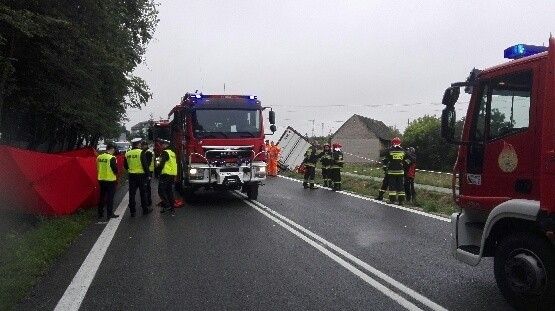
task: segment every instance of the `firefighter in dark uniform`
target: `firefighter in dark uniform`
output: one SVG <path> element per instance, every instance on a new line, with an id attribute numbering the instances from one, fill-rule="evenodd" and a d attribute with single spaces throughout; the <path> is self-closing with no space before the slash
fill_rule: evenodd
<path id="1" fill-rule="evenodd" d="M 335 143 L 332 145 L 333 149 L 332 154 L 332 158 L 329 171 L 330 173 L 331 182 L 333 183 L 332 188 L 333 191 L 337 191 L 341 190 L 341 169 L 344 164 L 343 154 L 341 150 L 342 146 L 338 143 Z"/>
<path id="2" fill-rule="evenodd" d="M 141 147 L 144 153 L 145 159 L 146 157 L 146 161 L 149 165 L 149 168 L 147 173 L 147 177 L 145 181 L 145 185 L 146 201 L 148 206 L 152 206 L 152 198 L 151 183 L 153 175 L 154 169 L 154 161 L 155 161 L 153 152 L 149 149 L 149 145 L 147 141 L 142 141 L 141 143 Z"/>
<path id="3" fill-rule="evenodd" d="M 407 202 L 415 202 L 416 192 L 415 193 L 414 183 L 416 167 L 416 156 L 414 147 L 409 147 L 406 152 L 407 152 L 408 161 L 406 162 L 405 169 L 405 181 L 404 186 L 406 197 Z"/>
<path id="4" fill-rule="evenodd" d="M 124 168 L 128 170 L 129 174 L 129 205 L 131 217 L 135 217 L 136 209 L 136 202 L 135 197 L 138 188 L 140 195 L 140 199 L 143 215 L 149 214 L 153 209 L 147 206 L 146 191 L 146 181 L 151 178 L 146 174 L 149 170 L 149 165 L 146 160 L 143 150 L 140 147 L 141 139 L 132 141 L 132 149 L 125 153 L 124 164 Z"/>
<path id="5" fill-rule="evenodd" d="M 332 157 L 332 151 L 328 142 L 323 145 L 323 151 L 319 154 L 322 169 L 323 185 L 325 187 L 332 187 L 332 184 L 331 179 L 329 175 L 329 171 L 331 163 Z"/>
<path id="6" fill-rule="evenodd" d="M 161 154 L 161 158 L 159 166 L 156 168 L 159 178 L 158 193 L 162 201 L 161 204 L 162 208 L 161 213 L 174 210 L 174 205 L 173 188 L 177 174 L 177 165 L 176 154 L 169 148 L 169 141 L 163 139 L 161 142 L 164 149 Z"/>
<path id="7" fill-rule="evenodd" d="M 118 217 L 120 216 L 113 213 L 113 204 L 117 181 L 118 170 L 116 157 L 114 157 L 115 147 L 113 144 L 109 143 L 106 147 L 106 152 L 97 157 L 97 169 L 100 193 L 98 204 L 98 217 L 101 218 L 104 216 L 104 204 L 106 200 L 106 212 L 107 220 Z"/>
<path id="8" fill-rule="evenodd" d="M 317 141 L 313 141 L 311 147 L 308 148 L 305 153 L 303 162 L 305 166 L 306 170 L 304 175 L 303 186 L 304 188 L 317 189 L 314 185 L 315 173 L 316 165 L 319 158 L 319 154 L 317 149 L 318 143 Z"/>
<path id="9" fill-rule="evenodd" d="M 379 191 L 379 193 L 376 199 L 381 201 L 382 200 L 383 200 L 384 193 L 388 190 L 389 184 L 389 178 L 387 172 L 387 165 L 383 164 L 387 154 L 388 150 L 387 149 L 384 149 L 380 150 L 380 163 L 382 163 L 382 167 L 384 172 L 384 176 L 381 187 Z"/>
<path id="10" fill-rule="evenodd" d="M 389 199 L 391 204 L 393 204 L 398 200 L 399 205 L 403 205 L 405 197 L 404 186 L 404 164 L 410 162 L 405 151 L 401 146 L 401 142 L 400 138 L 396 137 L 392 139 L 392 147 L 388 149 L 383 164 L 387 166 L 387 173 L 389 181 Z"/>

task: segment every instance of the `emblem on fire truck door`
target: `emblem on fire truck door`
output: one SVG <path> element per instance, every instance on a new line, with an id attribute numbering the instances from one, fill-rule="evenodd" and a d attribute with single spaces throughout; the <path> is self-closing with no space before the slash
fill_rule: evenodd
<path id="1" fill-rule="evenodd" d="M 508 173 L 513 172 L 516 168 L 518 164 L 518 157 L 516 152 L 514 148 L 511 144 L 504 142 L 504 146 L 498 157 L 498 163 L 500 168 L 503 172 Z"/>

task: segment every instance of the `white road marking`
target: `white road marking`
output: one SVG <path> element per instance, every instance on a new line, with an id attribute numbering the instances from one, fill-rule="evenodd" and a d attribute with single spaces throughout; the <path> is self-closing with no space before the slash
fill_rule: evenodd
<path id="1" fill-rule="evenodd" d="M 406 207 L 393 204 L 386 203 L 386 202 L 374 199 L 356 194 L 344 191 L 337 191 L 337 193 L 345 194 L 350 196 L 368 201 L 377 202 L 384 205 L 388 206 L 405 211 L 435 219 L 447 222 L 452 221 L 448 218 L 432 214 L 417 210 Z M 289 177 L 278 175 L 279 177 L 293 181 L 298 182 L 303 182 L 300 180 Z M 325 188 L 318 185 L 321 189 L 332 190 L 329 188 Z"/>
<path id="2" fill-rule="evenodd" d="M 78 310 L 89 288 L 110 244 L 123 216 L 124 212 L 128 205 L 128 194 L 126 194 L 119 205 L 115 213 L 120 215 L 120 217 L 112 219 L 106 224 L 106 226 L 84 261 L 60 300 L 56 306 L 55 311 Z"/>
<path id="3" fill-rule="evenodd" d="M 235 194 L 243 199 L 244 202 L 283 227 L 314 247 L 341 265 L 387 296 L 400 304 L 410 310 L 421 310 L 421 309 L 393 291 L 383 285 L 365 273 L 330 251 L 321 245 L 324 245 L 333 250 L 352 262 L 356 264 L 400 291 L 418 301 L 433 310 L 448 310 L 420 294 L 359 259 L 328 241 L 301 226 L 257 201 L 248 201 L 245 196 L 236 192 Z M 303 234 L 291 227 L 292 226 L 303 232 Z M 314 241 L 305 235 L 307 235 L 311 237 L 317 241 Z"/>

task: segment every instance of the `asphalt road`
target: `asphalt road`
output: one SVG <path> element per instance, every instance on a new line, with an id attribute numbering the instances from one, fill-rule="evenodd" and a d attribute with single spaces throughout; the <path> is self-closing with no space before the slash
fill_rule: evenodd
<path id="1" fill-rule="evenodd" d="M 236 192 L 202 192 L 197 202 L 176 210 L 173 214 L 155 212 L 149 215 L 130 218 L 128 209 L 119 221 L 92 224 L 48 274 L 42 278 L 30 296 L 18 308 L 22 310 L 53 310 L 60 302 L 73 280 L 80 290 L 87 286 L 86 294 L 69 296 L 83 310 L 414 310 L 510 310 L 495 285 L 492 259 L 486 259 L 477 267 L 470 267 L 455 260 L 450 253 L 450 223 L 433 215 L 420 214 L 343 193 L 335 193 L 325 189 L 303 189 L 300 183 L 281 177 L 268 179 L 265 186 L 260 189 L 258 201 L 249 202 Z M 109 230 L 115 231 L 104 254 L 92 251 Z M 84 270 L 92 271 L 91 284 L 81 283 L 86 277 L 75 277 Z M 125 190 L 117 194 L 117 202 L 126 205 Z M 81 267 L 96 261 L 99 265 L 97 270 Z"/>

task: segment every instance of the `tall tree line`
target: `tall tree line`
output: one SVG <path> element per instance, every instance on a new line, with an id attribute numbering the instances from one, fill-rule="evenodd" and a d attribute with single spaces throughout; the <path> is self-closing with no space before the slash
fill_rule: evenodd
<path id="1" fill-rule="evenodd" d="M 34 150 L 58 151 L 72 149 L 82 145 L 96 145 L 100 137 L 114 137 L 120 129 L 120 124 L 126 119 L 126 108 L 141 108 L 152 96 L 144 80 L 131 74 L 137 65 L 141 63 L 148 44 L 152 37 L 158 22 L 158 12 L 154 0 L 12 0 L 0 5 L 0 143 L 21 146 Z"/>

